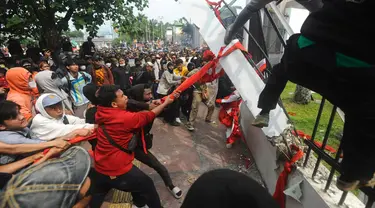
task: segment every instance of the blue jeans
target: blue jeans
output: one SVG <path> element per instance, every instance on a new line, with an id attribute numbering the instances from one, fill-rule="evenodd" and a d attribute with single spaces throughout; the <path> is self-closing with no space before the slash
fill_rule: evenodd
<path id="1" fill-rule="evenodd" d="M 1 189 L 0 198 L 2 200 L 0 203 L 0 207 L 36 207 L 40 208 L 43 207 L 47 208 L 56 207 L 72 207 L 78 199 L 78 193 L 89 172 L 91 163 L 89 153 L 81 147 L 75 146 L 70 148 L 58 158 L 48 160 L 45 162 L 35 166 L 30 166 L 14 176 L 7 184 L 3 191 Z"/>

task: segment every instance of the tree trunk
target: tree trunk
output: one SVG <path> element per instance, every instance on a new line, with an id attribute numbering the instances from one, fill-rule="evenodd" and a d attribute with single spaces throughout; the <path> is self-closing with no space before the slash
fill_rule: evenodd
<path id="1" fill-rule="evenodd" d="M 300 104 L 308 104 L 311 100 L 311 92 L 310 90 L 299 85 L 297 85 L 296 88 L 293 99 L 295 103 Z"/>
<path id="2" fill-rule="evenodd" d="M 60 43 L 61 41 L 61 33 L 60 33 L 55 25 L 54 25 L 50 27 L 43 28 L 42 36 L 40 36 L 44 39 L 45 47 L 51 50 L 55 51 L 60 49 L 61 47 Z"/>

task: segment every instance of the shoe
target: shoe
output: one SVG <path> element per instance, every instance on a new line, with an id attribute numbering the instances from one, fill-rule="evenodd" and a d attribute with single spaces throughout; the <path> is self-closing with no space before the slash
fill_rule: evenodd
<path id="1" fill-rule="evenodd" d="M 257 116 L 256 117 L 252 123 L 253 126 L 261 128 L 266 127 L 268 127 L 269 123 L 269 115 L 268 113 L 266 114 L 260 114 Z"/>
<path id="2" fill-rule="evenodd" d="M 231 149 L 233 145 L 232 143 L 227 143 L 226 146 L 227 149 Z"/>
<path id="3" fill-rule="evenodd" d="M 174 120 L 177 122 L 181 124 L 182 122 L 180 118 L 178 117 Z"/>
<path id="4" fill-rule="evenodd" d="M 371 180 L 367 181 L 362 180 L 348 181 L 347 181 L 341 178 L 343 177 L 341 176 L 337 179 L 337 183 L 336 184 L 337 188 L 343 191 L 350 191 L 363 187 L 372 187 L 372 189 L 375 185 L 375 173 L 374 176 Z"/>
<path id="5" fill-rule="evenodd" d="M 178 187 L 177 186 L 172 189 L 169 189 L 167 186 L 167 188 L 170 192 L 176 199 L 180 199 L 182 196 L 182 190 Z"/>
<path id="6" fill-rule="evenodd" d="M 205 122 L 212 124 L 216 124 L 216 122 L 211 120 L 206 119 Z"/>
<path id="7" fill-rule="evenodd" d="M 190 131 L 194 131 L 195 127 L 194 129 L 193 125 L 189 124 L 186 124 L 187 129 Z"/>
<path id="8" fill-rule="evenodd" d="M 147 205 L 140 207 L 135 206 L 137 205 L 132 205 L 132 208 L 149 208 Z"/>
<path id="9" fill-rule="evenodd" d="M 179 125 L 181 124 L 176 121 L 172 121 L 174 122 L 169 122 L 170 125 L 175 126 L 181 126 Z"/>

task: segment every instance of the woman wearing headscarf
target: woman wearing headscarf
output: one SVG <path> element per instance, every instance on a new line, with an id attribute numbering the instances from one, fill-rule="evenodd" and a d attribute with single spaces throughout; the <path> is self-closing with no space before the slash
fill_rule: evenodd
<path id="1" fill-rule="evenodd" d="M 69 95 L 62 89 L 63 85 L 63 83 L 60 78 L 59 79 L 57 75 L 55 72 L 46 70 L 46 71 L 39 72 L 35 77 L 35 80 L 37 84 L 39 91 L 39 93 L 43 94 L 44 93 L 53 93 L 59 96 L 63 101 L 65 107 L 68 112 L 65 113 L 69 114 L 73 114 L 73 109 L 72 104 L 69 98 Z"/>
<path id="2" fill-rule="evenodd" d="M 6 79 L 8 83 L 9 87 L 9 92 L 6 99 L 14 102 L 21 106 L 20 111 L 23 116 L 29 121 L 33 118 L 32 107 L 32 101 L 33 97 L 32 95 L 33 89 L 36 89 L 36 85 L 34 81 L 30 72 L 24 68 L 18 67 L 9 69 L 6 74 Z"/>
<path id="3" fill-rule="evenodd" d="M 153 124 L 153 120 L 152 122 L 145 126 L 142 131 L 141 129 L 138 130 L 140 137 L 143 132 L 146 143 L 147 149 L 147 155 L 143 148 L 142 144 L 140 144 L 136 147 L 134 151 L 136 159 L 141 162 L 152 168 L 160 175 L 164 182 L 166 186 L 173 196 L 178 199 L 182 197 L 182 192 L 180 188 L 174 185 L 168 171 L 165 166 L 163 166 L 159 160 L 148 150 L 152 148 L 152 142 L 153 136 L 150 132 Z M 138 84 L 127 90 L 127 94 L 130 99 L 133 99 L 139 102 L 150 103 L 152 102 L 152 86 L 148 84 Z M 143 109 L 128 109 L 131 111 L 140 111 Z"/>
<path id="4" fill-rule="evenodd" d="M 161 76 L 157 91 L 159 98 L 161 98 L 173 92 L 173 91 L 177 85 L 181 84 L 181 81 L 182 77 L 174 74 L 173 71 L 174 66 L 172 62 L 168 62 L 167 65 L 167 69 L 169 70 L 164 71 L 163 75 Z M 176 120 L 176 117 L 177 119 L 179 115 L 179 111 L 180 107 L 178 98 L 164 111 L 164 120 L 173 126 L 179 126 L 179 124 Z"/>
<path id="5" fill-rule="evenodd" d="M 51 140 L 56 138 L 65 136 L 70 135 L 74 136 L 76 135 L 85 136 L 89 135 L 94 128 L 94 124 L 86 124 L 85 120 L 74 116 L 64 114 L 64 104 L 62 99 L 58 95 L 51 93 L 43 93 L 38 99 L 35 107 L 38 113 L 34 118 L 32 122 L 31 129 L 35 136 L 42 140 Z"/>

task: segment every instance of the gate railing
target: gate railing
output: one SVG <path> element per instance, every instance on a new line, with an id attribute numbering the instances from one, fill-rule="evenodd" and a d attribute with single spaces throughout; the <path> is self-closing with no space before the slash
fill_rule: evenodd
<path id="1" fill-rule="evenodd" d="M 324 191 L 327 192 L 331 185 L 336 172 L 341 173 L 340 159 L 343 151 L 342 148 L 342 141 L 339 145 L 335 155 L 332 156 L 325 151 L 333 124 L 338 109 L 335 105 L 332 108 L 329 120 L 322 143 L 319 147 L 315 142 L 316 135 L 326 101 L 323 97 L 322 99 L 315 122 L 312 134 L 311 139 L 303 139 L 304 143 L 308 146 L 304 163 L 304 167 L 306 167 L 312 151 L 317 155 L 317 158 L 312 175 L 313 179 L 317 173 L 322 160 L 325 161 L 330 171 L 325 187 Z M 272 72 L 272 67 L 267 52 L 263 50 L 258 41 L 254 37 L 248 29 L 244 25 L 243 29 L 254 42 L 266 60 L 268 68 L 269 69 L 261 73 L 252 59 L 248 59 L 250 63 L 266 83 L 266 79 Z M 282 45 L 286 46 L 283 36 L 280 32 L 268 9 L 264 8 L 263 10 L 270 22 L 277 36 L 280 40 Z M 375 201 L 375 188 L 361 188 L 360 190 L 369 198 L 366 204 L 366 208 L 371 208 Z M 282 1 L 278 1 L 277 3 L 271 3 L 270 6 L 275 12 L 278 19 L 283 25 L 288 33 L 290 33 L 290 26 L 284 18 L 276 5 Z M 226 8 L 230 11 L 233 17 L 237 17 L 236 13 L 232 9 L 224 0 L 222 2 Z M 338 204 L 343 205 L 347 196 L 348 192 L 343 192 Z M 290 121 L 290 118 L 280 99 L 279 104 L 283 109 Z M 227 25 L 223 25 L 225 29 Z M 295 131 L 297 136 L 298 136 L 296 129 Z M 343 116 L 341 117 L 344 122 Z"/>

